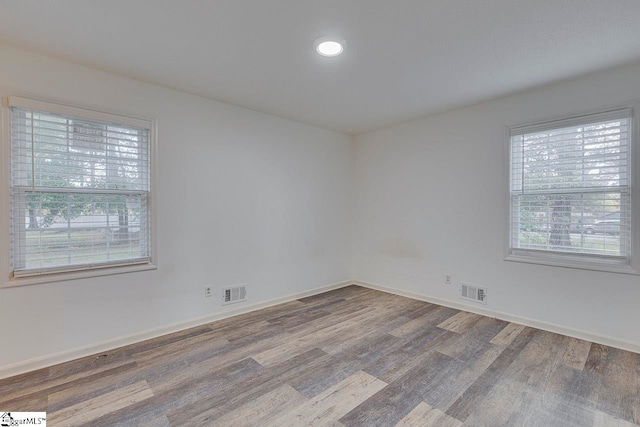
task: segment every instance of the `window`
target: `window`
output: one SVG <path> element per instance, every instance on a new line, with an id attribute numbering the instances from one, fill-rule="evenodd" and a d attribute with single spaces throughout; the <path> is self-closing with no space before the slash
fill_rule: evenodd
<path id="1" fill-rule="evenodd" d="M 46 274 L 150 264 L 151 255 L 151 122 L 19 98 L 11 97 L 9 101 L 10 179 L 10 251 L 9 270 L 13 279 Z"/>
<path id="2" fill-rule="evenodd" d="M 632 171 L 631 143 L 632 109 L 624 109 L 556 122 L 510 129 L 510 259 L 544 261 L 559 265 L 577 263 L 598 268 L 604 266 L 630 266 L 632 251 L 632 187 L 631 183 Z"/>

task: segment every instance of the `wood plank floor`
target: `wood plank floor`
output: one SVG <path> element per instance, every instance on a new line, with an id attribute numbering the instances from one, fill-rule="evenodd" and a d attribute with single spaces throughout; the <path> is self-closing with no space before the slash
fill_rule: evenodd
<path id="1" fill-rule="evenodd" d="M 0 381 L 0 409 L 12 411 L 47 411 L 49 426 L 422 426 L 450 427 L 469 426 L 538 426 L 543 427 L 640 426 L 640 355 L 527 327 L 356 286 L 348 287 L 238 316 Z"/>

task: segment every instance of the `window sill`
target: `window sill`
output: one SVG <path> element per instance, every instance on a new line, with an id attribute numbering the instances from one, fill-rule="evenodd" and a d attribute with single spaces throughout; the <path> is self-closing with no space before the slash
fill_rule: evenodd
<path id="1" fill-rule="evenodd" d="M 513 262 L 518 262 L 534 264 L 568 268 L 615 273 L 636 275 L 640 275 L 638 271 L 628 264 L 600 263 L 575 260 L 561 260 L 561 259 L 542 256 L 533 256 L 510 254 L 503 260 Z"/>
<path id="2" fill-rule="evenodd" d="M 77 271 L 73 272 L 49 273 L 40 275 L 6 279 L 2 287 L 6 288 L 30 285 L 65 281 L 89 278 L 103 276 L 153 270 L 157 269 L 157 265 L 150 263 L 144 264 L 135 264 L 126 266 L 108 267 Z"/>

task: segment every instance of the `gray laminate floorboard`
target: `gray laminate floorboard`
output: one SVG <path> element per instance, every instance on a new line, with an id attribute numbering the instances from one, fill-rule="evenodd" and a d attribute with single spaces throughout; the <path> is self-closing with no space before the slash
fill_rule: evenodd
<path id="1" fill-rule="evenodd" d="M 353 285 L 215 322 L 0 381 L 0 409 L 12 411 L 47 411 L 49 426 L 339 426 L 502 427 L 520 426 L 541 427 L 640 427 L 640 355 L 528 327 Z"/>

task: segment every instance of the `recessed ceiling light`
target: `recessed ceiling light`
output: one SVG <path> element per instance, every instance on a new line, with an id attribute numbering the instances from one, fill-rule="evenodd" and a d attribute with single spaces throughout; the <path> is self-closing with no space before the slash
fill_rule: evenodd
<path id="1" fill-rule="evenodd" d="M 341 39 L 335 37 L 327 36 L 316 38 L 313 44 L 316 51 L 319 54 L 326 57 L 334 57 L 340 55 L 344 50 L 345 41 Z"/>

